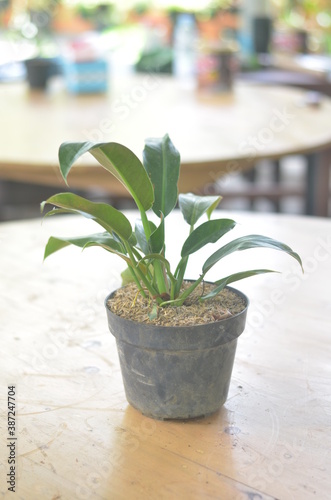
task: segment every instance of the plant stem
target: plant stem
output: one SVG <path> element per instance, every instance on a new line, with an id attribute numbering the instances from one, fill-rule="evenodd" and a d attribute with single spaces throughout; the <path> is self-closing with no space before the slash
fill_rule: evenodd
<path id="1" fill-rule="evenodd" d="M 187 267 L 188 257 L 184 257 L 186 258 L 181 258 L 181 259 L 176 269 L 175 274 L 177 278 L 177 280 L 175 290 L 175 297 L 177 297 L 180 291 L 184 277 L 185 272 Z"/>
<path id="2" fill-rule="evenodd" d="M 153 266 L 155 271 L 155 275 L 158 289 L 159 290 L 159 294 L 166 293 L 169 291 L 167 285 L 164 275 L 164 268 L 161 262 L 157 261 L 156 260 L 153 264 Z"/>
<path id="3" fill-rule="evenodd" d="M 155 275 L 156 285 L 157 283 L 158 294 L 168 293 L 168 287 L 164 275 L 164 268 L 160 262 L 157 261 L 152 264 L 154 269 Z M 141 218 L 143 225 L 147 241 L 149 241 L 151 236 L 151 231 L 149 222 L 146 215 L 145 211 L 141 209 L 140 212 Z"/>
<path id="4" fill-rule="evenodd" d="M 167 301 L 161 303 L 160 306 L 163 307 L 167 305 L 175 306 L 179 306 L 183 305 L 183 304 L 186 299 L 201 282 L 203 279 L 205 275 L 203 273 L 194 283 L 183 292 L 181 296 L 178 297 L 178 299 Z"/>
<path id="5" fill-rule="evenodd" d="M 176 269 L 175 274 L 177 281 L 175 291 L 175 297 L 177 297 L 180 291 L 183 281 L 188 261 L 188 255 L 187 257 L 181 258 L 181 259 Z M 194 224 L 191 224 L 189 234 L 191 234 L 194 229 Z"/>
<path id="6" fill-rule="evenodd" d="M 144 230 L 147 242 L 148 241 L 149 241 L 151 235 L 151 231 L 149 222 L 145 211 L 139 207 L 140 211 L 141 218 L 143 225 Z"/>
<path id="7" fill-rule="evenodd" d="M 137 263 L 134 256 L 131 248 L 127 241 L 126 243 L 125 241 L 125 246 L 129 256 L 132 263 L 132 267 L 134 268 L 135 272 L 140 280 L 143 282 L 151 295 L 156 300 L 159 305 L 162 301 L 161 297 L 158 297 L 159 294 L 154 288 L 139 267 L 139 263 Z"/>
<path id="8" fill-rule="evenodd" d="M 143 288 L 142 287 L 140 282 L 135 272 L 134 268 L 130 265 L 128 266 L 132 274 L 134 280 L 137 286 L 139 291 L 144 298 L 147 298 L 146 294 Z"/>

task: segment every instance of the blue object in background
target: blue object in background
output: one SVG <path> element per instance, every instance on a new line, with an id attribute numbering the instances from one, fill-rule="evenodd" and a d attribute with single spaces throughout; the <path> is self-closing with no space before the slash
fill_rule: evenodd
<path id="1" fill-rule="evenodd" d="M 107 91 L 108 85 L 108 65 L 105 60 L 99 59 L 99 60 L 79 62 L 68 61 L 64 61 L 63 71 L 64 70 L 65 81 L 67 90 L 71 93 L 102 93 Z"/>
<path id="2" fill-rule="evenodd" d="M 26 77 L 26 70 L 23 62 L 9 62 L 0 65 L 0 83 L 2 82 L 6 83 L 10 82 L 23 81 Z"/>

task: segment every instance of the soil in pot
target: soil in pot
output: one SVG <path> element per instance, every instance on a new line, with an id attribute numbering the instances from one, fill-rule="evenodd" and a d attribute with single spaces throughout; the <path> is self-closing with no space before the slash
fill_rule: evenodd
<path id="1" fill-rule="evenodd" d="M 199 285 L 193 293 L 185 302 L 183 306 L 177 307 L 168 307 L 158 308 L 158 314 L 154 319 L 150 319 L 149 315 L 152 308 L 150 300 L 142 297 L 135 284 L 132 283 L 117 290 L 113 297 L 108 302 L 108 306 L 113 313 L 126 319 L 143 323 L 164 326 L 190 326 L 202 324 L 207 324 L 227 318 L 237 314 L 244 310 L 247 304 L 245 299 L 231 288 L 227 287 L 218 295 L 212 299 L 204 302 L 199 302 L 199 297 L 204 294 L 212 290 L 214 285 L 210 283 L 203 283 Z M 183 290 L 190 286 L 191 282 L 184 282 L 183 286 Z"/>

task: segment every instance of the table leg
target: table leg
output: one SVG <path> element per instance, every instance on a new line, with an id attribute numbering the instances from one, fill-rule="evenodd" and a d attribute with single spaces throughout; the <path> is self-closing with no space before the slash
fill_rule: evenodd
<path id="1" fill-rule="evenodd" d="M 0 221 L 4 220 L 3 217 L 3 213 L 5 205 L 5 192 L 3 187 L 3 183 L 0 179 Z"/>
<path id="2" fill-rule="evenodd" d="M 329 201 L 330 179 L 331 150 L 327 150 L 306 156 L 307 163 L 306 180 L 306 214 L 311 215 L 327 217 L 329 213 L 328 208 Z"/>
<path id="3" fill-rule="evenodd" d="M 248 170 L 243 172 L 243 176 L 253 185 L 256 183 L 257 173 L 257 168 L 258 167 L 254 166 L 252 168 Z M 249 200 L 249 204 L 250 210 L 254 210 L 255 204 L 255 200 L 256 199 L 252 198 Z"/>
<path id="4" fill-rule="evenodd" d="M 278 160 L 273 160 L 272 164 L 273 166 L 273 181 L 276 186 L 279 187 L 281 180 L 281 168 L 280 159 L 276 159 Z M 277 198 L 274 202 L 275 211 L 278 213 L 280 212 L 280 206 L 281 198 Z"/>
<path id="5" fill-rule="evenodd" d="M 305 156 L 306 162 L 306 196 L 305 213 L 308 215 L 313 215 L 314 209 L 314 205 L 315 183 L 315 179 L 314 175 L 316 163 L 317 163 L 315 154 L 310 154 Z"/>

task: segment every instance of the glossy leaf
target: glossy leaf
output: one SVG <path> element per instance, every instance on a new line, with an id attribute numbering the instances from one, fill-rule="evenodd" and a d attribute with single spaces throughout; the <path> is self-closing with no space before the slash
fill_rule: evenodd
<path id="1" fill-rule="evenodd" d="M 167 134 L 162 138 L 150 138 L 145 141 L 145 147 L 143 153 L 143 160 L 144 166 L 149 175 L 154 188 L 155 201 L 152 209 L 159 218 L 162 213 L 165 218 L 171 212 L 177 203 L 178 189 L 177 185 L 178 183 L 180 164 L 180 156 Z"/>
<path id="2" fill-rule="evenodd" d="M 63 213 L 79 214 L 98 223 L 106 232 L 82 237 L 50 238 L 45 249 L 45 258 L 53 253 L 70 245 L 74 245 L 84 249 L 91 246 L 98 246 L 124 259 L 129 269 L 123 273 L 123 281 L 134 281 L 143 297 L 150 298 L 153 317 L 158 306 L 182 306 L 187 298 L 205 278 L 206 273 L 220 260 L 233 252 L 253 248 L 262 247 L 280 250 L 292 256 L 303 267 L 299 255 L 286 245 L 270 238 L 258 235 L 251 235 L 238 238 L 215 251 L 205 262 L 198 279 L 183 291 L 181 287 L 190 255 L 207 245 L 216 242 L 236 225 L 231 219 L 211 219 L 211 215 L 221 201 L 221 196 L 198 196 L 191 193 L 178 195 L 178 183 L 180 168 L 180 155 L 166 134 L 163 138 L 146 139 L 142 163 L 135 154 L 126 147 L 117 143 L 67 142 L 60 145 L 59 156 L 61 174 L 66 182 L 72 167 L 85 153 L 89 153 L 110 173 L 125 186 L 133 198 L 140 212 L 140 220 L 136 222 L 135 231 L 132 231 L 131 224 L 124 214 L 106 203 L 95 203 L 71 193 L 61 193 L 53 196 L 41 204 L 42 211 L 47 203 L 55 207 L 46 216 Z M 175 207 L 178 200 L 184 219 L 189 225 L 190 234 L 184 243 L 181 253 L 181 257 L 173 275 L 165 251 L 165 218 Z M 202 300 L 206 300 L 216 295 L 228 284 L 248 277 L 273 271 L 265 269 L 256 269 L 232 274 L 217 281 L 214 290 L 203 295 Z M 160 219 L 156 225 L 148 220 L 148 211 L 151 207 Z M 197 222 L 204 215 L 208 221 L 198 226 Z"/>
<path id="3" fill-rule="evenodd" d="M 148 242 L 146 236 L 141 218 L 135 221 L 135 235 L 138 242 L 140 248 L 145 255 L 152 252 L 157 253 L 161 252 L 164 246 L 164 218 L 162 218 L 160 223 L 158 227 L 150 220 L 149 223 L 151 234 L 149 241 Z"/>
<path id="4" fill-rule="evenodd" d="M 214 202 L 215 203 L 212 203 L 206 211 L 206 214 L 208 218 L 208 220 L 210 220 L 212 213 L 217 207 L 222 199 L 224 197 L 220 196 L 217 196 Z M 214 197 L 209 197 L 212 198 Z"/>
<path id="5" fill-rule="evenodd" d="M 55 215 L 61 214 L 65 214 L 72 213 L 71 210 L 61 209 L 53 207 L 53 208 L 44 214 L 44 218 Z M 45 201 L 40 204 L 41 212 L 43 212 L 45 205 L 47 202 Z"/>
<path id="6" fill-rule="evenodd" d="M 129 239 L 132 233 L 131 225 L 128 219 L 120 212 L 108 204 L 92 202 L 84 198 L 72 193 L 61 193 L 51 197 L 41 204 L 42 210 L 46 203 L 54 205 L 71 213 L 79 214 L 98 223 L 107 231 L 111 233 L 114 231 L 119 236 L 125 240 Z"/>
<path id="7" fill-rule="evenodd" d="M 141 220 L 142 219 L 136 219 L 135 224 L 135 234 L 139 247 L 145 255 L 151 252 L 150 244 L 147 240 L 143 224 Z M 152 232 L 153 231 L 157 228 L 153 222 L 149 221 L 149 224 Z"/>
<path id="8" fill-rule="evenodd" d="M 111 251 L 118 254 L 123 254 L 124 250 L 123 246 L 117 241 L 113 238 L 107 233 L 96 233 L 91 235 L 86 236 L 72 237 L 50 237 L 47 243 L 45 248 L 44 259 L 57 251 L 70 245 L 74 245 L 84 249 L 84 248 L 90 244 L 99 245 L 106 247 Z"/>
<path id="9" fill-rule="evenodd" d="M 133 247 L 137 245 L 137 240 L 135 235 L 134 232 L 132 232 L 128 240 L 129 243 L 131 247 Z"/>
<path id="10" fill-rule="evenodd" d="M 207 273 L 217 262 L 226 256 L 236 251 L 240 251 L 255 248 L 268 248 L 278 250 L 285 252 L 294 258 L 299 263 L 302 269 L 302 263 L 298 254 L 294 252 L 291 248 L 283 243 L 268 237 L 257 235 L 248 235 L 236 239 L 225 245 L 212 254 L 205 262 L 203 266 L 203 274 Z"/>
<path id="11" fill-rule="evenodd" d="M 188 237 L 184 243 L 182 248 L 181 255 L 183 258 L 195 252 L 204 246 L 209 243 L 214 243 L 219 240 L 222 236 L 232 229 L 236 224 L 236 222 L 230 219 L 217 219 L 213 220 L 210 220 L 202 224 L 195 229 Z"/>
<path id="12" fill-rule="evenodd" d="M 213 298 L 229 284 L 249 277 L 257 275 L 262 274 L 273 272 L 278 272 L 274 271 L 265 269 L 258 269 L 254 270 L 251 270 L 237 273 L 230 275 L 215 282 L 215 287 L 212 291 L 205 295 L 200 298 L 200 300 L 205 300 Z"/>
<path id="13" fill-rule="evenodd" d="M 59 154 L 60 170 L 65 181 L 67 182 L 67 177 L 75 161 L 86 152 L 88 152 L 97 159 L 101 166 L 114 175 L 126 188 L 130 193 L 135 201 L 139 209 L 148 210 L 152 205 L 154 200 L 153 187 L 144 167 L 139 159 L 131 150 L 124 146 L 115 142 L 94 144 L 90 142 L 82 142 L 78 143 L 72 142 L 66 142 L 60 145 Z"/>
<path id="14" fill-rule="evenodd" d="M 200 196 L 190 193 L 185 194 L 180 194 L 178 198 L 179 206 L 185 220 L 190 226 L 193 226 L 203 214 L 207 213 L 208 218 L 210 218 L 211 213 L 218 205 L 222 198 L 221 196 Z"/>
<path id="15" fill-rule="evenodd" d="M 151 251 L 154 253 L 160 253 L 164 248 L 165 239 L 164 222 L 164 218 L 161 213 L 161 220 L 159 226 L 155 228 L 151 235 L 150 240 Z"/>
<path id="16" fill-rule="evenodd" d="M 90 142 L 65 142 L 60 145 L 58 155 L 59 159 L 60 171 L 64 180 L 68 185 L 67 178 L 72 166 L 83 154 L 87 152 L 93 147 L 94 147 L 94 143 Z"/>

